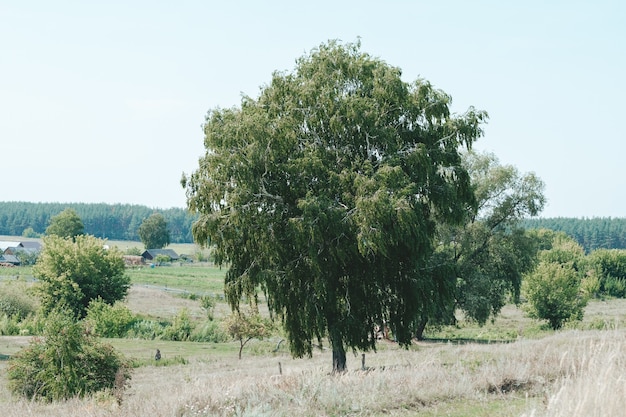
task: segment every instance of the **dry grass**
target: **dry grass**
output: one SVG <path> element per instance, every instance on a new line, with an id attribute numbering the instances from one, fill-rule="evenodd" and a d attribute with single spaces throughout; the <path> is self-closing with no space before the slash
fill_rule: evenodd
<path id="1" fill-rule="evenodd" d="M 539 340 L 523 340 L 507 344 L 469 344 L 463 345 L 420 343 L 411 351 L 400 350 L 394 345 L 386 345 L 377 353 L 366 354 L 367 370 L 361 371 L 361 356 L 349 358 L 349 372 L 338 377 L 328 374 L 331 361 L 329 351 L 316 352 L 312 358 L 295 360 L 283 355 L 247 357 L 240 361 L 233 357 L 199 357 L 186 365 L 163 367 L 150 366 L 137 369 L 121 406 L 110 396 L 101 395 L 94 398 L 47 405 L 15 400 L 0 403 L 0 415 L 8 417 L 27 416 L 270 416 L 336 416 L 423 415 L 560 416 L 619 415 L 625 408 L 626 333 L 622 330 L 604 331 L 567 331 Z M 610 402 L 612 408 L 594 411 Z"/>

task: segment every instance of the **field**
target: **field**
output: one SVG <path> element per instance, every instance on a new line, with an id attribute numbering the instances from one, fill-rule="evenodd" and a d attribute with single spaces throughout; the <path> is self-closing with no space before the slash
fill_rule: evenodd
<path id="1" fill-rule="evenodd" d="M 8 392 L 4 375 L 8 360 L 0 360 L 0 415 L 8 417 L 27 416 L 334 416 L 556 416 L 621 415 L 626 407 L 626 329 L 626 299 L 590 302 L 583 322 L 556 333 L 527 318 L 517 306 L 508 305 L 497 319 L 481 328 L 460 320 L 459 325 L 430 331 L 427 342 L 417 342 L 408 350 L 399 349 L 395 343 L 382 341 L 377 352 L 356 352 L 348 357 L 348 372 L 342 376 L 330 375 L 332 353 L 325 349 L 316 350 L 311 358 L 292 359 L 283 342 L 277 350 L 280 335 L 264 341 L 252 341 L 244 350 L 243 359 L 237 360 L 238 343 L 203 343 L 124 339 L 106 340 L 138 364 L 121 405 L 106 394 L 62 403 L 42 404 L 19 400 Z M 221 298 L 224 271 L 208 264 L 175 264 L 156 268 L 145 267 L 128 270 L 133 285 L 126 303 L 133 312 L 152 317 L 172 318 L 184 307 L 200 323 L 204 314 L 198 301 L 190 294 L 210 294 Z M 0 335 L 0 359 L 6 358 L 28 344 L 29 337 Z M 0 270 L 0 277 L 7 281 L 30 276 L 28 267 Z M 217 320 L 229 313 L 226 304 L 219 300 L 216 311 Z M 156 349 L 160 349 L 164 359 L 158 363 L 152 359 Z"/>

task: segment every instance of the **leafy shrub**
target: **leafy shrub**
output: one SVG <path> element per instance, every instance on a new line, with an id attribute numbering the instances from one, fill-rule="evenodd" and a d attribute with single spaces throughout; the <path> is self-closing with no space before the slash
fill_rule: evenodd
<path id="1" fill-rule="evenodd" d="M 4 336 L 4 335 L 8 336 L 13 335 L 19 335 L 20 331 L 19 322 L 16 316 L 9 316 L 6 314 L 0 314 L 0 335 Z"/>
<path id="2" fill-rule="evenodd" d="M 604 289 L 607 295 L 613 297 L 622 298 L 626 298 L 626 279 L 622 279 L 609 276 L 604 279 Z"/>
<path id="3" fill-rule="evenodd" d="M 130 377 L 129 370 L 129 363 L 109 345 L 101 343 L 91 334 L 85 331 L 83 324 L 75 321 L 67 312 L 52 311 L 48 316 L 43 338 L 37 338 L 31 344 L 14 355 L 8 368 L 9 387 L 14 393 L 30 399 L 49 401 L 62 400 L 77 396 L 81 397 L 88 394 L 108 389 L 122 389 Z"/>
<path id="4" fill-rule="evenodd" d="M 196 342 L 203 342 L 222 343 L 231 340 L 231 338 L 224 329 L 222 325 L 215 321 L 208 321 L 202 326 L 195 329 L 191 336 L 189 340 Z"/>
<path id="5" fill-rule="evenodd" d="M 524 290 L 528 303 L 525 307 L 529 316 L 536 319 L 547 320 L 551 328 L 555 330 L 561 328 L 564 323 L 573 320 L 582 320 L 584 312 L 588 299 L 581 289 L 581 279 L 573 267 L 571 262 L 563 264 L 547 262 L 540 262 L 536 269 L 525 277 L 524 284 Z"/>
<path id="6" fill-rule="evenodd" d="M 172 324 L 166 328 L 164 333 L 162 339 L 166 340 L 177 341 L 185 341 L 189 339 L 193 330 L 193 326 L 187 309 L 182 309 L 174 318 Z"/>
<path id="7" fill-rule="evenodd" d="M 127 337 L 140 339 L 149 340 L 161 339 L 165 332 L 165 331 L 169 324 L 151 320 L 144 319 L 135 321 L 127 331 Z"/>
<path id="8" fill-rule="evenodd" d="M 143 252 L 142 251 L 140 248 L 136 247 L 129 247 L 131 248 L 127 248 L 125 252 L 126 255 L 141 256 Z"/>
<path id="9" fill-rule="evenodd" d="M 216 298 L 210 295 L 206 295 L 201 297 L 200 301 L 201 307 L 205 310 L 208 320 L 212 321 L 214 318 L 214 311 L 216 304 Z"/>
<path id="10" fill-rule="evenodd" d="M 120 338 L 125 337 L 129 329 L 135 320 L 135 317 L 129 308 L 119 303 L 112 305 L 107 304 L 101 299 L 95 299 L 88 306 L 86 319 L 93 327 L 94 332 L 99 336 L 111 338 Z"/>
<path id="11" fill-rule="evenodd" d="M 154 259 L 158 266 L 159 265 L 163 265 L 168 263 L 171 262 L 171 257 L 167 255 L 162 254 L 158 254 Z"/>
<path id="12" fill-rule="evenodd" d="M 29 297 L 26 285 L 23 283 L 10 282 L 2 285 L 2 290 L 0 293 L 0 315 L 4 314 L 10 317 L 15 317 L 19 320 L 23 319 L 36 311 L 36 303 L 33 297 Z"/>

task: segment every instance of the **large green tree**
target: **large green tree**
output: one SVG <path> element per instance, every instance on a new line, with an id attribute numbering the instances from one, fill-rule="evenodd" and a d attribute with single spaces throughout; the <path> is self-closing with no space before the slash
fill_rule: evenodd
<path id="1" fill-rule="evenodd" d="M 138 229 L 138 234 L 146 249 L 160 249 L 170 244 L 170 234 L 167 227 L 167 223 L 163 215 L 159 213 L 154 213 L 144 220 Z"/>
<path id="2" fill-rule="evenodd" d="M 125 273 L 125 267 L 122 253 L 115 248 L 108 249 L 104 248 L 106 241 L 87 235 L 76 236 L 75 240 L 52 235 L 43 238 L 43 249 L 33 269 L 33 276 L 38 279 L 37 290 L 41 298 L 43 310 L 47 313 L 58 307 L 62 307 L 70 311 L 77 317 L 84 317 L 89 303 L 98 298 L 107 303 L 111 304 L 126 297 L 130 284 L 130 279 Z"/>
<path id="3" fill-rule="evenodd" d="M 464 221 L 459 225 L 439 225 L 437 239 L 438 244 L 428 269 L 432 275 L 431 304 L 424 305 L 416 324 L 416 336 L 421 339 L 427 322 L 438 324 L 451 324 L 456 320 L 455 312 L 460 310 L 468 317 L 483 325 L 488 318 L 498 314 L 509 298 L 518 301 L 522 276 L 534 266 L 537 250 L 537 240 L 522 230 L 521 221 L 525 218 L 537 215 L 543 208 L 545 201 L 543 193 L 543 182 L 532 173 L 521 175 L 514 166 L 500 164 L 495 155 L 488 153 L 477 153 L 472 151 L 463 154 L 463 163 L 470 175 L 477 204 L 476 208 L 468 210 Z"/>
<path id="4" fill-rule="evenodd" d="M 450 113 L 450 96 L 421 79 L 409 84 L 401 80 L 401 70 L 360 50 L 360 43 L 345 45 L 331 40 L 299 59 L 292 73 L 274 73 L 270 84 L 262 88 L 258 98 L 243 97 L 240 108 L 210 110 L 204 126 L 206 152 L 195 172 L 183 178 L 189 210 L 200 214 L 192 229 L 196 241 L 215 244 L 216 262 L 230 266 L 225 279 L 225 294 L 234 311 L 245 296 L 254 299 L 258 288 L 264 290 L 270 311 L 282 320 L 293 356 L 311 355 L 313 342 L 328 338 L 333 354 L 333 371 L 346 369 L 346 348 L 366 350 L 375 348 L 374 326 L 386 321 L 402 346 L 411 342 L 411 324 L 422 306 L 428 302 L 431 276 L 424 269 L 432 254 L 436 224 L 457 224 L 475 203 L 468 173 L 462 164 L 460 149 L 470 146 L 479 135 L 486 113 L 471 108 L 461 115 Z"/>
<path id="5" fill-rule="evenodd" d="M 54 235 L 63 238 L 69 237 L 70 238 L 75 238 L 76 236 L 84 234 L 84 225 L 81 219 L 75 210 L 70 208 L 67 208 L 55 216 L 51 217 L 49 225 L 45 230 L 46 235 Z"/>

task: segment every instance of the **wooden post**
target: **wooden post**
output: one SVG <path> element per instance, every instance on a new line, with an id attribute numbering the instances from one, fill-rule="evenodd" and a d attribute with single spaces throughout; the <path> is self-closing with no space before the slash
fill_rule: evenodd
<path id="1" fill-rule="evenodd" d="M 282 375 L 282 367 L 281 362 L 278 362 L 279 372 L 280 375 Z"/>
<path id="2" fill-rule="evenodd" d="M 364 371 L 366 369 L 365 366 L 365 353 L 362 353 L 362 361 L 361 359 L 362 365 L 362 370 Z"/>

